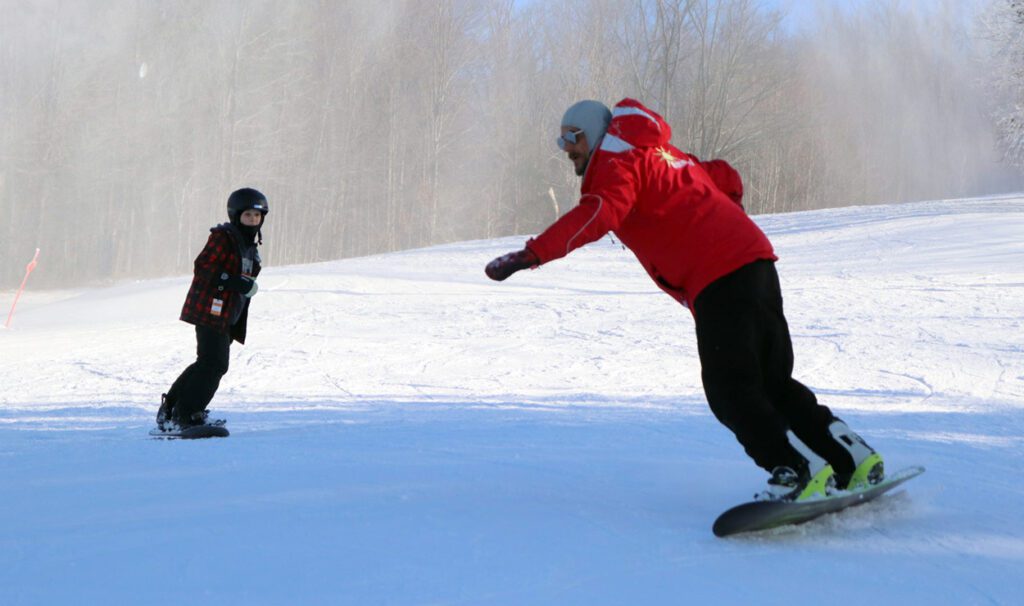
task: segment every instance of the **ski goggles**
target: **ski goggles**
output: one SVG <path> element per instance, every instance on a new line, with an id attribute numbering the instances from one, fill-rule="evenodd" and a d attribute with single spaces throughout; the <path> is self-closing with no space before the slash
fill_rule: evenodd
<path id="1" fill-rule="evenodd" d="M 565 151 L 567 145 L 574 145 L 578 143 L 579 137 L 585 134 L 581 129 L 577 131 L 569 131 L 563 134 L 556 139 L 556 142 L 559 148 Z"/>

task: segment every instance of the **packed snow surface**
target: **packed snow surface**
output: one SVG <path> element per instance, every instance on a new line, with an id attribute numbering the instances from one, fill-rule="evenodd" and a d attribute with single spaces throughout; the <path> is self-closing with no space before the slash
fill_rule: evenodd
<path id="1" fill-rule="evenodd" d="M 0 333 L 0 604 L 288 604 L 793 604 L 830 600 L 850 604 L 1024 604 L 1024 198 L 1005 197 L 843 209 L 756 217 L 775 245 L 797 360 L 795 374 L 884 455 L 891 470 L 919 463 L 927 473 L 872 503 L 802 526 L 722 540 L 709 531 L 716 515 L 758 492 L 766 477 L 711 415 L 703 397 L 691 315 L 652 284 L 629 252 L 608 237 L 548 266 L 493 284 L 482 273 L 488 259 L 521 246 L 524 237 L 470 242 L 306 266 L 276 267 L 269 258 L 250 316 L 249 344 L 232 348 L 231 366 L 210 409 L 229 421 L 230 439 L 169 442 L 148 437 L 160 394 L 194 358 L 194 330 L 177 319 L 190 276 L 63 292 L 25 292 L 10 328 Z M 39 263 L 61 262 L 44 250 Z"/>

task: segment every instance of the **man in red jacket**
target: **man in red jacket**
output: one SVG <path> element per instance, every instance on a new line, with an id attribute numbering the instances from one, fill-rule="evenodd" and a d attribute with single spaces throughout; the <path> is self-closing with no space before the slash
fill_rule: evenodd
<path id="1" fill-rule="evenodd" d="M 733 433 L 754 462 L 772 474 L 762 498 L 801 500 L 837 489 L 860 488 L 883 479 L 882 458 L 814 396 L 810 390 L 792 378 L 793 353 L 770 241 L 742 209 L 742 184 L 737 172 L 724 161 L 702 162 L 670 145 L 671 128 L 659 115 L 633 99 L 624 99 L 611 111 L 598 101 L 578 101 L 563 116 L 559 145 L 582 178 L 580 203 L 523 248 L 493 260 L 484 270 L 491 279 L 501 281 L 520 270 L 546 264 L 612 231 L 629 248 L 659 287 L 693 312 L 704 388 L 712 413 Z"/>

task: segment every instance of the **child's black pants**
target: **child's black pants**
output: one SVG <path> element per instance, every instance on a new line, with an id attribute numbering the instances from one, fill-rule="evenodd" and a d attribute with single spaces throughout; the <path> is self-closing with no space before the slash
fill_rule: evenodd
<path id="1" fill-rule="evenodd" d="M 167 399 L 171 403 L 173 419 L 180 423 L 189 423 L 192 414 L 204 411 L 216 393 L 221 379 L 228 370 L 231 337 L 208 327 L 196 326 L 197 352 L 197 360 L 184 370 L 167 393 Z"/>

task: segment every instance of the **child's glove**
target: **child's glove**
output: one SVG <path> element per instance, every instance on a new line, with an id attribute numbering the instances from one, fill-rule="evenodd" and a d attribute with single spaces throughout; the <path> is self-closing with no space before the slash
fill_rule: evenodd
<path id="1" fill-rule="evenodd" d="M 226 273 L 221 273 L 217 290 L 222 290 L 226 289 L 243 294 L 245 297 L 250 298 L 256 294 L 258 290 L 258 286 L 255 280 L 247 276 L 241 275 L 230 275 Z"/>
<path id="2" fill-rule="evenodd" d="M 539 260 L 535 254 L 528 248 L 506 254 L 493 260 L 486 266 L 485 271 L 486 275 L 493 280 L 502 281 L 518 271 L 539 265 Z"/>

